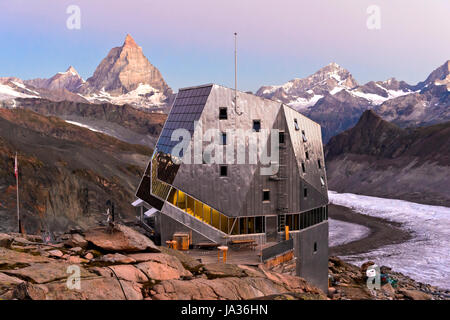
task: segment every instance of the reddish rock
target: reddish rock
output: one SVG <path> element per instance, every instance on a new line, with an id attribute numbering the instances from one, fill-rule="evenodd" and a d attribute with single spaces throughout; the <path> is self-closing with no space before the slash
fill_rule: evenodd
<path id="1" fill-rule="evenodd" d="M 129 252 L 143 251 L 160 252 L 159 248 L 148 238 L 142 234 L 124 225 L 117 224 L 111 234 L 109 233 L 106 228 L 97 228 L 86 233 L 85 239 L 96 246 L 108 251 Z"/>
<path id="2" fill-rule="evenodd" d="M 27 279 L 40 284 L 54 281 L 67 279 L 72 273 L 68 272 L 70 264 L 58 262 L 52 262 L 50 263 L 34 264 L 28 267 L 16 270 L 4 270 L 3 272 L 9 275 L 21 277 L 23 279 Z M 85 268 L 80 267 L 80 277 L 88 277 L 93 275 L 84 269 Z"/>
<path id="3" fill-rule="evenodd" d="M 399 292 L 409 299 L 414 300 L 431 300 L 432 298 L 432 296 L 428 294 L 418 290 L 400 289 Z"/>
<path id="4" fill-rule="evenodd" d="M 216 263 L 212 264 L 204 265 L 205 274 L 211 279 L 222 277 L 242 277 L 247 276 L 247 273 L 242 269 L 237 266 L 238 265 L 219 263 Z"/>
<path id="5" fill-rule="evenodd" d="M 133 282 L 144 283 L 148 281 L 149 280 L 145 274 L 140 270 L 132 265 L 115 265 L 115 266 L 108 267 L 112 269 L 113 269 L 118 278 L 121 279 Z"/>
<path id="6" fill-rule="evenodd" d="M 0 247 L 9 248 L 10 248 L 11 245 L 14 239 L 13 237 L 7 234 L 0 233 Z"/>
<path id="7" fill-rule="evenodd" d="M 127 256 L 117 253 L 113 254 L 108 254 L 104 255 L 96 260 L 96 261 L 100 261 L 109 263 L 114 264 L 127 264 L 134 263 L 137 261 L 136 260 L 129 256 Z"/>
<path id="8" fill-rule="evenodd" d="M 68 263 L 73 264 L 78 264 L 85 263 L 89 262 L 89 260 L 81 258 L 82 257 L 76 256 L 70 256 L 67 260 Z"/>
<path id="9" fill-rule="evenodd" d="M 0 247 L 0 265 L 2 265 L 6 268 L 12 268 L 17 265 L 24 265 L 36 263 L 42 263 L 54 261 L 54 260 L 45 257 L 32 255 L 31 254 L 10 250 Z"/>
<path id="10" fill-rule="evenodd" d="M 179 260 L 173 256 L 165 254 L 159 253 L 160 254 L 155 253 L 153 254 L 147 254 L 145 257 L 146 262 L 139 263 L 137 267 L 145 273 L 149 279 L 159 280 L 178 279 L 182 277 L 192 277 L 192 273 L 185 269 Z M 132 255 L 133 259 L 140 259 L 136 255 Z M 141 255 L 140 257 L 142 260 L 144 256 Z"/>
<path id="11" fill-rule="evenodd" d="M 65 242 L 66 244 L 72 247 L 79 247 L 83 248 L 83 249 L 87 247 L 88 243 L 84 238 L 84 237 L 77 233 L 73 234 L 72 234 L 69 239 Z"/>
<path id="12" fill-rule="evenodd" d="M 64 253 L 59 250 L 50 250 L 49 252 L 48 250 L 49 256 L 53 257 L 62 258 L 64 255 Z"/>
<path id="13" fill-rule="evenodd" d="M 84 250 L 80 247 L 76 247 L 72 248 L 69 250 L 75 253 L 79 253 L 83 251 Z"/>
<path id="14" fill-rule="evenodd" d="M 6 275 L 6 274 L 0 272 L 0 288 L 6 288 L 14 286 L 24 282 L 24 281 L 18 278 Z"/>
<path id="15" fill-rule="evenodd" d="M 80 290 L 68 288 L 65 282 L 58 282 L 47 284 L 33 284 L 19 285 L 20 288 L 16 291 L 16 297 L 20 299 L 45 300 L 126 300 L 142 300 L 143 298 L 141 291 L 142 286 L 139 284 L 121 280 L 120 285 L 116 278 L 95 278 L 93 279 L 85 279 L 81 281 L 81 288 Z"/>
<path id="16" fill-rule="evenodd" d="M 94 255 L 93 254 L 89 252 L 90 253 L 88 253 L 83 257 L 88 260 L 92 260 L 94 257 Z"/>
<path id="17" fill-rule="evenodd" d="M 231 278 L 220 278 L 212 280 L 196 279 L 188 281 L 174 280 L 163 281 L 152 288 L 157 293 L 151 297 L 155 300 L 213 300 L 222 299 L 233 300 L 252 299 L 269 295 L 285 293 L 286 289 L 282 286 L 273 283 L 269 280 L 264 278 Z"/>
<path id="18" fill-rule="evenodd" d="M 383 285 L 381 288 L 384 293 L 392 297 L 395 297 L 396 292 L 395 290 L 390 283 L 386 283 L 388 284 Z"/>

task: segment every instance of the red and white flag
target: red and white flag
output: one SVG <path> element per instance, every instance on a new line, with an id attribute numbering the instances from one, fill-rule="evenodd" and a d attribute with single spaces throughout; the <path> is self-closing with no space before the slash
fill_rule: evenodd
<path id="1" fill-rule="evenodd" d="M 15 165 L 14 172 L 17 179 L 18 176 L 18 162 L 17 155 L 16 153 L 15 160 Z"/>

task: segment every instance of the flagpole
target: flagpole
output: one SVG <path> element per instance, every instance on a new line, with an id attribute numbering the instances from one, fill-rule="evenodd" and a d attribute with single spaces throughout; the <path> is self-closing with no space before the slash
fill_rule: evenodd
<path id="1" fill-rule="evenodd" d="M 19 202 L 19 188 L 18 169 L 18 164 L 17 153 L 16 151 L 15 164 L 15 170 L 16 180 L 17 202 L 17 217 L 18 229 L 18 233 L 21 233 L 21 223 L 20 219 Z"/>

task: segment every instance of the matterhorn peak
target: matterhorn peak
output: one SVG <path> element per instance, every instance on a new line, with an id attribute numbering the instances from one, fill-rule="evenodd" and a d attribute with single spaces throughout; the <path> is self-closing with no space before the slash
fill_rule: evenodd
<path id="1" fill-rule="evenodd" d="M 127 35 L 124 42 L 123 47 L 138 47 L 138 46 L 130 34 L 127 34 Z"/>
<path id="2" fill-rule="evenodd" d="M 137 45 L 132 36 L 128 33 L 122 46 L 113 48 L 97 67 L 92 77 L 87 80 L 87 84 L 80 89 L 80 93 L 87 94 L 104 91 L 113 96 L 117 97 L 121 95 L 127 94 L 139 88 L 141 91 L 146 88 L 145 94 L 155 93 L 157 92 L 163 94 L 169 89 L 158 69 L 154 67 L 144 55 L 141 47 Z"/>

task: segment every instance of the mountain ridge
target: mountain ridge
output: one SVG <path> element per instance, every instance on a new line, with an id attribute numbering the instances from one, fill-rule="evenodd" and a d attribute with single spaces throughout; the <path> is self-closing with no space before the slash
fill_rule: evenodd
<path id="1" fill-rule="evenodd" d="M 360 86 L 353 77 L 350 72 L 335 63 L 330 64 L 304 79 L 298 78 L 277 86 L 263 86 L 257 91 L 256 95 L 285 103 L 301 112 L 322 126 L 323 141 L 327 142 L 331 137 L 355 125 L 363 112 L 368 109 L 373 109 L 384 119 L 395 123 L 403 127 L 423 125 L 428 125 L 450 120 L 450 111 L 448 111 L 450 104 L 449 92 L 450 88 L 450 59 L 429 74 L 425 80 L 415 85 L 411 85 L 403 81 L 392 78 L 382 81 L 372 81 Z"/>
<path id="2" fill-rule="evenodd" d="M 330 190 L 406 200 L 414 202 L 437 205 L 450 206 L 450 196 L 447 191 L 450 169 L 450 145 L 445 141 L 450 141 L 450 121 L 429 126 L 413 128 L 403 128 L 384 120 L 372 110 L 367 110 L 362 115 L 355 126 L 331 138 L 324 149 L 326 160 L 328 182 Z"/>
<path id="3" fill-rule="evenodd" d="M 54 101 L 64 101 L 88 102 L 94 104 L 108 102 L 119 105 L 129 104 L 139 108 L 165 108 L 171 105 L 174 99 L 173 91 L 167 84 L 158 69 L 152 65 L 134 39 L 128 34 L 121 46 L 112 48 L 104 59 L 99 64 L 91 77 L 85 81 L 71 65 L 65 72 L 59 72 L 47 79 L 40 78 L 25 80 L 11 77 L 5 78 L 0 78 L 0 100 L 9 100 L 12 105 L 15 98 L 42 98 Z"/>

